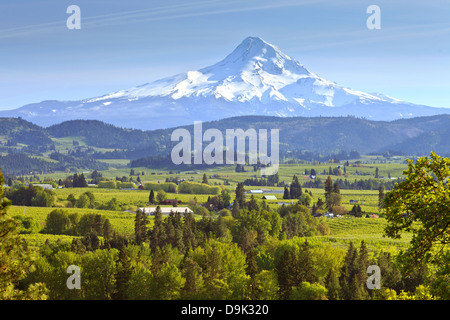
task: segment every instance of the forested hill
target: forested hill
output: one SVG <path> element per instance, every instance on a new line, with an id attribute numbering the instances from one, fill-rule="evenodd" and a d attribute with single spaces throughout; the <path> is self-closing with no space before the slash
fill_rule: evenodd
<path id="1" fill-rule="evenodd" d="M 1 146 L 16 147 L 20 146 L 21 147 L 26 147 L 26 151 L 34 152 L 33 151 L 42 152 L 54 148 L 54 144 L 48 131 L 45 129 L 20 118 L 0 118 L 0 140 Z"/>
<path id="2" fill-rule="evenodd" d="M 413 154 L 427 152 L 430 142 L 438 153 L 450 153 L 445 138 L 446 131 L 450 126 L 450 114 L 441 116 L 423 117 L 390 122 L 376 121 L 352 117 L 316 117 L 310 118 L 300 117 L 284 118 L 264 116 L 247 116 L 237 117 L 203 123 L 203 131 L 212 128 L 220 129 L 225 135 L 225 129 L 244 129 L 253 128 L 257 130 L 263 129 L 280 129 L 280 148 L 286 150 L 306 150 L 314 152 L 331 153 L 337 153 L 343 150 L 347 151 L 356 150 L 361 153 L 374 153 L 391 149 L 400 153 Z M 148 149 L 151 154 L 156 155 L 172 145 L 170 138 L 174 128 L 150 131 L 120 128 L 99 121 L 81 120 L 74 120 L 61 123 L 45 129 L 51 137 L 83 136 L 87 145 L 106 148 L 129 149 Z M 189 130 L 193 136 L 193 125 L 181 127 Z"/>
<path id="3" fill-rule="evenodd" d="M 284 118 L 265 116 L 243 116 L 202 123 L 203 131 L 211 128 L 219 129 L 223 134 L 228 129 L 267 129 L 269 134 L 271 129 L 279 129 L 280 147 L 281 156 L 291 156 L 303 159 L 316 158 L 320 155 L 346 154 L 357 151 L 361 154 L 381 154 L 385 152 L 416 156 L 427 154 L 432 151 L 444 156 L 450 155 L 450 144 L 448 138 L 450 131 L 450 115 L 423 117 L 388 122 L 382 121 L 371 121 L 366 119 L 351 117 L 315 117 L 311 118 L 299 117 Z M 68 121 L 45 128 L 33 124 L 20 118 L 0 118 L 0 149 L 3 156 L 0 160 L 0 167 L 5 160 L 5 156 L 20 153 L 29 156 L 42 156 L 57 161 L 63 158 L 58 153 L 65 153 L 65 163 L 98 167 L 95 159 L 124 159 L 133 160 L 149 157 L 167 157 L 176 142 L 171 142 L 171 135 L 175 128 L 145 131 L 133 129 L 121 128 L 99 121 L 89 120 L 78 120 Z M 70 143 L 70 147 L 61 148 L 61 141 Z M 183 127 L 190 131 L 193 138 L 193 125 Z M 8 158 L 8 167 L 15 162 Z M 37 162 L 34 160 L 32 167 L 36 167 Z M 78 159 L 71 162 L 70 157 Z"/>
<path id="4" fill-rule="evenodd" d="M 171 131 L 167 130 L 143 131 L 135 129 L 129 129 L 116 127 L 110 124 L 95 120 L 72 120 L 48 127 L 46 130 L 52 136 L 57 138 L 81 136 L 88 145 L 103 148 L 129 149 L 144 148 L 157 148 L 161 145 L 167 144 L 170 140 Z"/>

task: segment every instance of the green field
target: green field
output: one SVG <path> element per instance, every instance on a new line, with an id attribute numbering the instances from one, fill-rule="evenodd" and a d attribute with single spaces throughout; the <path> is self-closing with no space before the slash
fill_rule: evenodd
<path id="1" fill-rule="evenodd" d="M 134 231 L 134 214 L 126 211 L 135 211 L 138 207 L 147 206 L 149 195 L 149 190 L 131 190 L 105 189 L 93 186 L 85 188 L 60 188 L 52 190 L 56 197 L 56 206 L 65 208 L 72 213 L 97 213 L 107 216 L 115 230 L 126 235 L 132 235 Z M 320 237 L 321 241 L 329 242 L 335 245 L 344 246 L 349 242 L 365 240 L 370 246 L 379 247 L 405 247 L 410 239 L 409 235 L 399 240 L 395 240 L 383 237 L 383 230 L 386 225 L 386 221 L 380 213 L 378 207 L 378 190 L 355 190 L 341 189 L 342 205 L 349 212 L 353 206 L 349 200 L 358 200 L 363 212 L 369 215 L 377 214 L 381 218 L 355 218 L 347 216 L 339 218 L 327 218 L 326 222 L 330 227 L 331 235 Z M 133 168 L 135 175 L 131 177 L 135 184 L 138 173 L 142 184 L 149 182 L 164 183 L 167 179 L 178 178 L 200 183 L 204 173 L 208 178 L 209 185 L 222 185 L 231 195 L 233 202 L 234 193 L 237 183 L 249 178 L 260 178 L 259 172 L 254 172 L 252 166 L 245 166 L 246 172 L 235 172 L 235 166 L 214 167 L 199 171 L 193 170 L 182 172 L 169 170 L 142 168 Z M 362 179 L 374 178 L 376 167 L 380 177 L 400 177 L 406 168 L 403 158 L 387 161 L 384 157 L 372 156 L 364 156 L 358 161 L 352 161 L 351 165 L 346 167 L 346 175 L 338 176 L 331 176 L 333 180 L 338 178 L 350 181 Z M 304 172 L 313 169 L 317 172 L 317 177 L 324 181 L 328 175 L 328 170 L 344 164 L 344 162 L 338 163 L 313 163 L 305 161 L 300 163 L 280 165 L 279 173 L 279 182 L 291 183 L 293 175 L 298 175 L 301 184 L 310 179 Z M 105 204 L 113 198 L 117 200 L 122 209 L 121 211 L 113 211 L 89 209 L 70 208 L 68 197 L 72 194 L 77 198 L 86 191 L 91 191 L 95 197 L 96 206 Z M 121 159 L 99 160 L 110 165 L 110 169 L 101 172 L 104 178 L 111 179 L 124 176 L 130 179 L 130 170 L 127 166 L 129 161 Z M 46 208 L 11 206 L 10 215 L 24 214 L 28 216 L 33 216 L 44 228 L 46 216 L 55 208 Z M 246 190 L 259 189 L 279 191 L 253 195 L 262 204 L 262 196 L 270 194 L 276 196 L 277 200 L 264 200 L 273 209 L 277 209 L 280 202 L 295 203 L 295 200 L 283 200 L 283 187 L 270 187 L 246 186 Z M 195 198 L 198 203 L 204 203 L 212 195 L 202 194 L 191 194 L 167 193 L 167 198 L 181 200 L 184 205 L 189 205 Z M 54 140 L 60 151 L 73 149 L 73 140 L 77 140 L 80 146 L 85 146 L 82 137 L 68 137 Z M 40 234 L 24 235 L 32 244 L 38 245 L 48 239 L 71 240 L 69 236 L 59 236 Z M 302 188 L 312 192 L 314 203 L 320 198 L 324 199 L 324 188 Z M 56 173 L 39 176 L 41 182 L 47 178 L 54 179 L 64 179 L 71 173 L 63 172 Z M 89 171 L 84 171 L 85 176 L 89 179 Z M 245 198 L 250 199 L 250 193 Z"/>

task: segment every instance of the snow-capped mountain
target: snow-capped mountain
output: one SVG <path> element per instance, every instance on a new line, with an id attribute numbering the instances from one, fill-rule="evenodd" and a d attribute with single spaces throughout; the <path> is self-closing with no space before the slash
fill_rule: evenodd
<path id="1" fill-rule="evenodd" d="M 221 61 L 211 66 L 195 71 L 187 72 L 129 89 L 79 101 L 44 101 L 40 103 L 27 105 L 15 110 L 0 112 L 0 116 L 16 117 L 20 116 L 39 125 L 45 126 L 72 119 L 92 119 L 99 120 L 119 126 L 143 129 L 156 129 L 191 124 L 196 120 L 207 121 L 242 115 L 267 115 L 284 117 L 297 116 L 343 116 L 352 115 L 373 120 L 389 120 L 439 114 L 450 113 L 450 109 L 428 107 L 405 102 L 380 94 L 370 94 L 340 86 L 311 72 L 294 59 L 286 55 L 277 47 L 257 37 L 248 37 L 230 54 Z"/>

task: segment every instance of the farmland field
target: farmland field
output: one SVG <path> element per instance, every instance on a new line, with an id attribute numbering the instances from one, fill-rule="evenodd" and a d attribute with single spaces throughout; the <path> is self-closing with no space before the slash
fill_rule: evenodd
<path id="1" fill-rule="evenodd" d="M 131 236 L 134 232 L 134 211 L 139 207 L 148 205 L 149 190 L 127 190 L 99 188 L 96 185 L 84 188 L 58 188 L 53 190 L 56 198 L 55 205 L 63 207 L 71 213 L 96 213 L 101 214 L 108 218 L 116 231 Z M 348 212 L 353 206 L 350 200 L 358 202 L 365 216 L 376 214 L 381 218 L 357 218 L 347 217 L 326 219 L 332 233 L 319 239 L 336 245 L 345 246 L 350 241 L 359 241 L 363 239 L 371 246 L 405 246 L 411 238 L 407 237 L 400 240 L 394 240 L 382 237 L 386 222 L 378 208 L 378 190 L 361 190 L 341 189 L 342 205 Z M 170 170 L 158 170 L 146 168 L 132 168 L 144 184 L 148 182 L 161 183 L 175 177 L 198 183 L 202 181 L 202 177 L 205 173 L 211 186 L 220 185 L 232 195 L 232 202 L 237 183 L 249 178 L 260 178 L 257 172 L 253 172 L 253 167 L 245 166 L 245 172 L 235 172 L 235 166 L 224 166 L 198 171 L 175 172 Z M 346 175 L 348 180 L 373 177 L 375 168 L 379 168 L 379 176 L 390 174 L 393 178 L 401 175 L 406 166 L 403 159 L 388 163 L 384 160 L 377 162 L 378 157 L 365 156 L 359 161 L 357 166 L 346 166 Z M 330 163 L 312 164 L 307 162 L 296 164 L 281 164 L 279 171 L 279 180 L 289 184 L 292 179 L 293 175 L 297 175 L 301 183 L 310 180 L 309 176 L 304 174 L 306 170 L 316 169 L 319 178 L 324 180 L 329 174 L 320 174 L 324 171 L 327 173 L 330 167 L 336 167 L 336 164 Z M 91 209 L 71 208 L 68 199 L 69 195 L 79 198 L 82 194 L 88 191 L 94 193 L 96 205 L 104 205 L 114 198 L 121 207 L 121 211 L 114 211 Z M 283 187 L 271 187 L 245 186 L 246 190 L 264 189 L 264 193 L 253 193 L 254 198 L 261 204 L 264 195 L 274 195 L 277 200 L 264 200 L 269 207 L 275 210 L 283 203 L 290 204 L 296 200 L 283 200 Z M 46 216 L 55 208 L 12 206 L 10 210 L 11 215 L 25 214 L 25 216 L 33 216 L 44 228 Z M 100 160 L 114 167 L 102 172 L 103 177 L 109 179 L 126 176 L 130 178 L 130 168 L 125 167 L 129 161 L 121 159 L 114 160 Z M 167 193 L 167 199 L 179 199 L 184 206 L 189 205 L 195 198 L 198 203 L 204 203 L 212 195 L 204 194 L 193 194 Z M 33 244 L 37 245 L 48 239 L 56 239 L 54 235 L 34 234 L 35 235 L 22 235 Z M 74 140 L 83 145 L 82 139 L 77 137 L 56 140 L 58 147 L 70 149 Z M 302 188 L 312 193 L 314 202 L 320 198 L 324 199 L 324 188 Z M 69 174 L 61 172 L 48 175 L 42 175 L 40 180 L 51 179 L 64 179 Z M 61 240 L 69 240 L 71 236 L 62 236 Z M 345 180 L 345 176 L 340 177 L 332 176 L 332 179 L 341 178 Z M 153 218 L 149 218 L 151 227 Z M 245 197 L 249 200 L 249 192 Z M 132 176 L 134 181 L 137 176 Z M 354 175 L 358 171 L 360 175 Z"/>

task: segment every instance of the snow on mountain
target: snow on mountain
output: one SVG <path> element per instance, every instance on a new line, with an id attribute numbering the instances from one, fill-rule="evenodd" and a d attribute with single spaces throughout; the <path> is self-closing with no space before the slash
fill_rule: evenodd
<path id="1" fill-rule="evenodd" d="M 340 86 L 311 72 L 294 59 L 286 55 L 277 47 L 257 37 L 248 37 L 231 53 L 218 63 L 196 71 L 191 71 L 132 88 L 80 101 L 44 101 L 40 103 L 28 105 L 15 110 L 0 112 L 1 116 L 20 116 L 39 125 L 48 125 L 74 119 L 95 119 L 121 126 L 145 129 L 154 129 L 189 124 L 196 120 L 206 121 L 241 115 L 302 116 L 343 116 L 352 115 L 375 120 L 387 120 L 445 113 L 450 113 L 450 109 L 436 108 L 416 105 L 380 94 L 370 94 Z"/>

